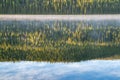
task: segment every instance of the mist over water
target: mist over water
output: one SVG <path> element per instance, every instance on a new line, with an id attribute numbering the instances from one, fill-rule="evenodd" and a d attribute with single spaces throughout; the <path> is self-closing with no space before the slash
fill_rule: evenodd
<path id="1" fill-rule="evenodd" d="M 120 15 L 119 14 L 117 15 L 0 15 L 0 20 L 70 20 L 68 21 L 73 20 L 120 20 Z"/>
<path id="2" fill-rule="evenodd" d="M 83 27 L 85 26 L 100 27 L 105 27 L 103 26 L 112 27 L 110 26 L 115 27 L 119 27 L 120 25 L 120 16 L 119 14 L 117 15 L 0 15 L 0 23 L 1 27 L 3 25 L 16 25 L 14 24 L 25 26 L 29 26 L 30 24 L 30 27 L 32 23 L 33 26 L 44 26 L 48 25 L 49 27 L 54 26 L 55 23 L 57 25 L 58 24 L 62 27 L 66 26 L 71 27 L 79 26 Z"/>

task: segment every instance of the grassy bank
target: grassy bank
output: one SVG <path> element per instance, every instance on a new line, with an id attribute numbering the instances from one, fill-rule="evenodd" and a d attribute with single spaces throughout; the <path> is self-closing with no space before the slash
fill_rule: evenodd
<path id="1" fill-rule="evenodd" d="M 58 61 L 79 61 L 83 60 L 98 59 L 102 58 L 104 59 L 109 57 L 115 59 L 116 59 L 115 55 L 120 55 L 120 46 L 104 46 L 94 45 L 96 46 L 90 45 L 79 46 L 75 45 L 67 45 L 63 47 L 57 47 L 59 48 L 53 47 L 44 47 L 46 48 L 40 47 L 35 47 L 19 46 L 9 46 L 11 45 L 5 47 L 0 47 L 0 61 L 17 61 L 21 60 L 34 61 L 52 61 L 50 62 L 55 61 L 53 62 Z M 0 46 L 2 46 L 1 44 Z"/>

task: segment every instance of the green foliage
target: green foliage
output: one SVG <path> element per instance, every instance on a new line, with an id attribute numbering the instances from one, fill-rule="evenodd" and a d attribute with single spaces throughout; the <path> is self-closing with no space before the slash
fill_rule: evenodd
<path id="1" fill-rule="evenodd" d="M 0 14 L 109 14 L 107 13 L 112 14 L 119 14 L 120 12 L 120 0 L 0 0 Z"/>
<path id="2" fill-rule="evenodd" d="M 112 26 L 105 26 L 95 27 L 91 25 L 89 26 L 82 26 L 81 22 L 77 25 L 71 25 L 69 23 L 65 23 L 66 24 L 59 22 L 51 22 L 51 24 L 45 23 L 45 25 L 44 26 L 43 22 L 35 22 L 29 21 L 24 23 L 20 21 L 10 21 L 12 22 L 6 21 L 0 21 L 0 60 L 3 61 L 25 60 L 45 61 L 75 61 L 86 60 L 90 59 L 103 58 L 110 57 L 116 55 L 120 55 L 120 27 Z M 67 26 L 68 24 L 69 24 L 69 26 Z"/>

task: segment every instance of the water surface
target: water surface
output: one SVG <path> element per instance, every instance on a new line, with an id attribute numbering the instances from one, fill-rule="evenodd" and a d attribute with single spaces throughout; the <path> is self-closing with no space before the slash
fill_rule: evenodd
<path id="1" fill-rule="evenodd" d="M 0 15 L 0 20 L 39 20 L 37 21 L 44 20 L 78 20 L 76 21 L 81 20 L 120 20 L 120 15 L 118 14 L 114 14 L 116 15 Z"/>
<path id="2" fill-rule="evenodd" d="M 0 80 L 120 80 L 120 60 L 93 60 L 89 61 L 78 62 L 70 63 L 58 63 L 40 62 L 32 62 L 26 61 L 18 62 L 12 63 L 14 62 L 0 62 Z"/>

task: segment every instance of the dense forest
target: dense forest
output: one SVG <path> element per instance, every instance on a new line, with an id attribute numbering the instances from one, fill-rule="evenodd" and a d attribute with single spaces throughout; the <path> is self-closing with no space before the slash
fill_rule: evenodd
<path id="1" fill-rule="evenodd" d="M 119 14 L 120 12 L 120 0 L 0 0 L 0 14 Z"/>
<path id="2" fill-rule="evenodd" d="M 27 21 L 21 20 L 23 21 L 11 21 L 7 20 L 9 21 L 0 21 L 0 61 L 26 60 L 45 61 L 76 61 L 92 59 L 103 58 L 109 57 L 117 55 L 120 55 L 120 26 L 116 23 L 109 22 L 113 24 L 111 24 L 98 26 L 97 25 L 96 21 L 93 26 L 93 22 L 74 21 Z M 106 23 L 108 23 L 104 21 L 99 24 Z"/>

